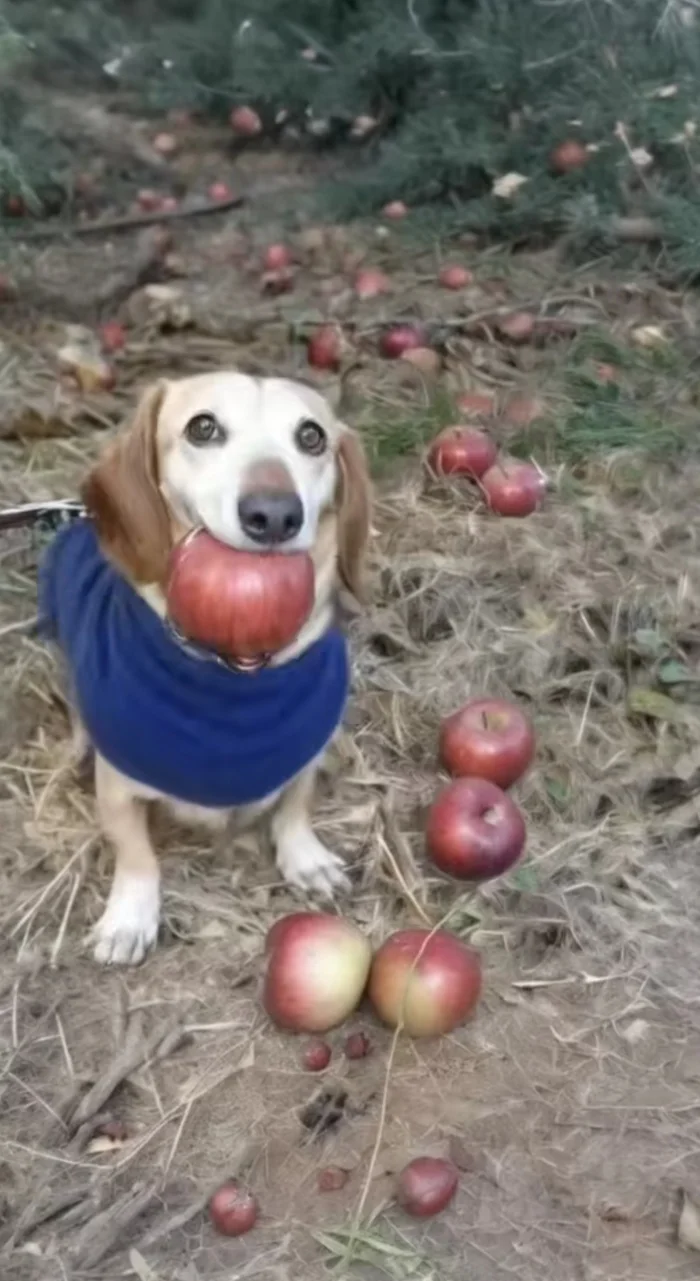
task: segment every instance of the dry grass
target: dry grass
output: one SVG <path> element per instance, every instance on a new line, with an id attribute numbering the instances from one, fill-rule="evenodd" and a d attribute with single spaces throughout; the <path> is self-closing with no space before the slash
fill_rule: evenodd
<path id="1" fill-rule="evenodd" d="M 68 752 L 60 676 L 53 658 L 16 624 L 32 617 L 36 549 L 16 540 L 1 547 L 0 644 L 4 675 L 0 732 L 0 926 L 5 967 L 0 986 L 0 1271 L 11 1279 L 138 1277 L 143 1281 L 315 1278 L 335 1263 L 339 1276 L 494 1280 L 554 1275 L 597 1281 L 691 1281 L 698 1264 L 674 1243 L 678 1187 L 700 1192 L 700 920 L 698 871 L 700 533 L 694 523 L 700 464 L 648 465 L 645 456 L 628 450 L 571 471 L 554 455 L 554 490 L 543 512 L 523 522 L 491 518 L 470 489 L 427 483 L 414 453 L 380 484 L 371 608 L 351 623 L 356 685 L 346 731 L 330 764 L 319 809 L 319 832 L 352 863 L 356 890 L 344 909 L 378 941 L 397 923 L 442 919 L 484 951 L 486 995 L 474 1024 L 434 1045 L 391 1040 L 363 1011 L 375 1052 L 361 1063 L 346 1063 L 339 1049 L 320 1084 L 299 1070 L 297 1043 L 266 1027 L 256 989 L 262 940 L 270 923 L 295 903 L 254 836 L 220 839 L 158 823 L 158 844 L 164 854 L 165 936 L 158 953 L 140 971 L 98 972 L 81 946 L 108 887 L 109 861 L 95 845 L 91 790 L 77 777 Z M 470 695 L 484 692 L 512 695 L 531 711 L 537 729 L 538 763 L 516 792 L 528 820 L 528 857 L 510 876 L 471 893 L 435 877 L 425 861 L 421 837 L 425 810 L 439 785 L 434 752 L 440 716 Z M 47 442 L 2 443 L 1 500 L 71 493 L 100 435 L 86 432 Z M 463 1169 L 459 1198 L 443 1219 L 416 1228 L 391 1209 L 391 1175 L 412 1153 L 449 1150 Z M 435 398 L 412 373 L 370 362 L 360 380 L 369 394 L 364 426 L 412 420 L 418 440 L 435 420 Z M 147 374 L 239 359 L 234 342 L 192 334 L 135 343 L 122 368 L 123 399 Z M 259 1230 L 239 1243 L 215 1239 L 201 1212 L 207 1190 L 231 1168 L 250 1180 L 264 1208 Z M 299 1110 L 321 1087 L 343 1101 L 337 1126 L 316 1140 L 300 1125 Z M 295 367 L 285 327 L 249 343 L 244 355 L 271 368 Z M 353 1171 L 344 1191 L 324 1197 L 316 1192 L 316 1171 L 328 1163 Z M 485 343 L 460 352 L 460 381 L 484 374 Z M 503 355 L 492 380 L 504 393 L 528 372 Z M 106 1141 L 103 1124 L 116 1118 L 123 1128 Z"/>

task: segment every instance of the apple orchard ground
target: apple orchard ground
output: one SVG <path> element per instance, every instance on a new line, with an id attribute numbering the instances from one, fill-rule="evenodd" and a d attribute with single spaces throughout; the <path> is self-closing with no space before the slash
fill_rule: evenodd
<path id="1" fill-rule="evenodd" d="M 341 1277 L 618 1281 L 691 1281 L 698 1259 L 676 1242 L 681 1195 L 700 1198 L 700 875 L 698 859 L 700 537 L 695 519 L 700 481 L 693 382 L 695 303 L 599 268 L 566 275 L 553 254 L 520 258 L 450 250 L 475 271 L 476 283 L 464 297 L 435 289 L 437 252 L 411 250 L 399 229 L 380 242 L 371 229 L 336 231 L 320 251 L 305 250 L 293 294 L 261 300 L 250 255 L 279 231 L 264 199 L 241 214 L 178 227 L 183 276 L 174 282 L 187 328 L 164 324 L 142 297 L 125 305 L 131 335 L 114 393 L 93 396 L 51 437 L 0 441 L 2 502 L 72 493 L 86 464 L 140 386 L 155 376 L 232 364 L 274 372 L 303 370 L 303 347 L 289 338 L 335 300 L 337 314 L 357 322 L 362 365 L 350 381 L 347 418 L 364 430 L 379 480 L 370 605 L 351 625 L 356 677 L 347 728 L 325 779 L 318 830 L 353 868 L 355 890 L 343 909 L 378 941 L 394 926 L 443 916 L 484 953 L 485 993 L 477 1016 L 468 1027 L 435 1043 L 400 1042 L 387 1073 L 391 1037 L 363 1010 L 347 1027 L 369 1032 L 374 1052 L 362 1062 L 345 1062 L 338 1032 L 331 1067 L 321 1080 L 300 1070 L 300 1043 L 269 1028 L 257 1001 L 261 948 L 270 922 L 300 904 L 278 882 L 265 844 L 158 826 L 164 876 L 165 936 L 156 954 L 139 970 L 101 972 L 81 946 L 108 890 L 109 857 L 95 845 L 91 788 L 66 765 L 66 724 L 54 658 L 16 626 L 34 611 L 36 551 L 20 539 L 3 542 L 0 625 L 3 672 L 0 763 L 2 969 L 0 1009 L 0 1271 L 5 1281 L 137 1277 L 145 1281 L 320 1278 L 336 1263 Z M 471 894 L 431 876 L 421 848 L 424 814 L 439 783 L 434 750 L 441 716 L 467 697 L 485 692 L 514 697 L 531 711 L 539 738 L 536 766 L 515 792 L 528 823 L 528 858 L 510 875 Z M 449 418 L 449 397 L 461 386 L 540 395 L 544 420 L 514 444 L 549 467 L 554 483 L 544 511 L 522 522 L 490 517 L 470 488 L 426 484 L 417 446 Z M 372 325 L 395 313 L 442 319 L 503 304 L 545 304 L 571 319 L 574 335 L 540 348 L 505 349 L 491 338 L 447 333 L 447 370 L 431 389 L 417 372 L 375 357 Z M 4 421 L 51 396 L 61 322 L 49 313 L 3 330 Z M 447 1152 L 462 1169 L 459 1197 L 440 1218 L 416 1225 L 390 1206 L 391 1174 L 413 1154 Z M 241 1169 L 263 1210 L 257 1230 L 236 1242 L 215 1237 L 199 1205 L 218 1178 Z M 393 276 L 393 297 L 359 307 L 342 291 L 362 252 Z M 107 249 L 89 243 L 45 250 L 44 272 L 90 278 Z M 316 1174 L 329 1163 L 352 1171 L 343 1191 L 320 1194 Z M 322 1089 L 334 1123 L 304 1128 L 302 1111 Z M 664 348 L 635 345 L 633 330 L 654 323 L 665 330 Z M 599 358 L 620 371 L 613 389 L 596 380 Z M 348 1229 L 361 1202 L 362 1220 L 348 1245 Z M 133 249 L 120 239 L 113 258 Z"/>

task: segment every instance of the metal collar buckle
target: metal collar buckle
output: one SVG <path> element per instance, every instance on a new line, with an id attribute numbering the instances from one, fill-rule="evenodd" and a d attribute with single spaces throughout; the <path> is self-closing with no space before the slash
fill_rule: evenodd
<path id="1" fill-rule="evenodd" d="M 269 665 L 272 655 L 268 654 L 263 654 L 253 657 L 234 658 L 225 656 L 215 651 L 191 642 L 187 637 L 182 634 L 170 618 L 166 616 L 165 622 L 171 637 L 186 654 L 196 660 L 214 662 L 230 671 L 248 674 L 255 674 Z"/>

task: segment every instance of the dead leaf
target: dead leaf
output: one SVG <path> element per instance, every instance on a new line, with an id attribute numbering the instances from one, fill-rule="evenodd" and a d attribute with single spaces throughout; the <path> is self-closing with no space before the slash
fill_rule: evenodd
<path id="1" fill-rule="evenodd" d="M 104 359 L 98 338 L 92 331 L 82 326 L 69 326 L 66 331 L 66 342 L 57 353 L 57 359 L 60 370 L 72 377 L 82 392 L 91 392 L 108 389 L 114 386 L 115 378 L 113 367 Z"/>
<path id="2" fill-rule="evenodd" d="M 685 723 L 686 718 L 685 709 L 672 698 L 653 689 L 642 687 L 638 687 L 629 691 L 627 702 L 628 712 L 633 715 L 639 715 L 675 724 Z"/>
<path id="3" fill-rule="evenodd" d="M 85 1150 L 88 1155 L 96 1155 L 115 1152 L 124 1147 L 124 1140 L 113 1138 L 105 1134 L 97 1134 L 88 1144 Z"/>
<path id="4" fill-rule="evenodd" d="M 684 1189 L 681 1195 L 682 1200 L 677 1232 L 678 1242 L 683 1248 L 700 1252 L 700 1208 Z"/>
<path id="5" fill-rule="evenodd" d="M 527 177 L 516 172 L 510 172 L 495 180 L 492 187 L 492 194 L 501 199 L 512 199 L 523 184 L 529 181 Z"/>
<path id="6" fill-rule="evenodd" d="M 667 345 L 669 340 L 666 334 L 660 326 L 652 325 L 643 325 L 633 329 L 631 333 L 631 338 L 636 345 L 646 349 L 657 349 Z"/>
<path id="7" fill-rule="evenodd" d="M 141 1281 L 159 1281 L 159 1277 L 143 1257 L 138 1250 L 132 1247 L 129 1251 L 128 1257 L 130 1266 L 132 1270 Z"/>

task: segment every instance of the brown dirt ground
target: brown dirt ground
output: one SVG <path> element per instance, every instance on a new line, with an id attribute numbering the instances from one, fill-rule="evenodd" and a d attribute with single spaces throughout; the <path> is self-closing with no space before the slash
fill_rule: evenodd
<path id="1" fill-rule="evenodd" d="M 343 909 L 378 941 L 397 923 L 440 918 L 483 950 L 486 979 L 483 1003 L 469 1027 L 436 1043 L 393 1041 L 364 1010 L 351 1025 L 369 1030 L 374 1052 L 362 1062 L 346 1063 L 339 1031 L 333 1063 L 320 1084 L 299 1069 L 299 1042 L 268 1027 L 257 1000 L 261 947 L 269 923 L 296 905 L 255 837 L 216 839 L 160 825 L 166 929 L 157 954 L 136 971 L 100 972 L 82 946 L 108 889 L 109 857 L 96 846 L 90 787 L 75 776 L 67 754 L 65 714 L 55 659 L 19 625 L 32 618 L 36 547 L 9 537 L 0 549 L 0 649 L 5 677 L 0 694 L 0 1272 L 8 1281 L 136 1277 L 146 1281 L 320 1278 L 334 1265 L 342 1278 L 559 1278 L 575 1281 L 691 1281 L 698 1259 L 676 1241 L 680 1196 L 700 1197 L 700 1027 L 699 716 L 692 700 L 640 705 L 636 692 L 654 685 L 649 633 L 663 637 L 664 652 L 698 671 L 700 599 L 697 510 L 700 465 L 641 467 L 620 455 L 573 474 L 562 468 L 544 511 L 522 523 L 489 517 L 471 492 L 427 484 L 414 455 L 380 481 L 370 607 L 352 623 L 356 685 L 346 733 L 328 770 L 318 829 L 354 868 L 355 892 Z M 143 297 L 124 308 L 133 328 L 115 393 L 84 402 L 64 387 L 55 438 L 1 441 L 1 501 L 71 494 L 102 433 L 132 403 L 135 387 L 159 373 L 229 364 L 299 371 L 303 354 L 289 334 L 321 314 L 355 315 L 344 281 L 368 240 L 336 231 L 321 253 L 307 247 L 296 291 L 281 302 L 260 299 L 256 276 L 245 274 L 251 246 L 265 236 L 257 211 L 177 230 L 185 274 L 177 284 L 193 323 L 168 333 Z M 432 876 L 421 849 L 423 816 L 438 783 L 434 748 L 440 716 L 468 696 L 486 691 L 517 697 L 532 712 L 538 735 L 537 764 L 516 792 L 528 820 L 528 859 L 508 877 L 469 894 Z M 19 315 L 4 333 L 2 393 L 13 415 L 32 400 L 57 405 L 53 356 L 59 324 Z M 458 1198 L 441 1218 L 416 1226 L 391 1207 L 392 1173 L 413 1154 L 449 1151 L 462 1169 Z M 368 343 L 349 417 L 366 427 L 397 411 L 424 413 L 431 393 L 414 371 L 379 364 Z M 452 344 L 445 385 L 538 386 L 559 357 L 494 356 L 491 344 Z M 214 1236 L 201 1202 L 220 1177 L 240 1170 L 263 1207 L 258 1229 L 236 1242 Z M 394 264 L 398 296 L 362 317 L 414 311 L 444 320 L 445 307 L 416 256 L 400 272 L 395 249 L 378 239 L 371 254 Z M 488 254 L 474 265 L 481 284 L 461 308 L 549 294 L 560 279 L 552 256 L 529 261 L 523 277 L 494 283 Z M 303 1129 L 299 1111 L 322 1089 L 343 1102 L 336 1126 L 319 1138 Z M 42 257 L 42 271 L 73 261 L 89 276 L 105 248 L 53 246 Z M 344 1191 L 319 1195 L 316 1173 L 330 1163 L 352 1171 Z M 618 294 L 617 329 L 639 318 L 639 291 Z M 601 309 L 596 291 L 577 282 L 579 317 Z M 103 1135 L 105 1121 L 120 1122 L 112 1142 Z"/>

